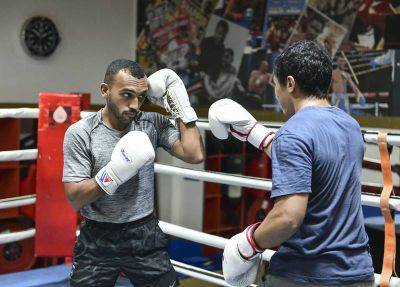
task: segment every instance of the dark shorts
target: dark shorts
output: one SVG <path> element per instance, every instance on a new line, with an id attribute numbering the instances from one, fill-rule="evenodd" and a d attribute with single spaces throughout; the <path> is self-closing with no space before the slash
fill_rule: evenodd
<path id="1" fill-rule="evenodd" d="M 138 221 L 120 224 L 99 222 L 88 220 L 84 220 L 81 225 L 80 234 L 75 244 L 73 264 L 70 277 L 70 286 L 114 286 L 118 276 L 122 272 L 132 283 L 136 287 L 146 287 L 155 286 L 159 287 L 168 286 L 178 286 L 177 275 L 171 264 L 167 249 L 167 244 L 168 238 L 162 231 L 158 225 L 158 220 L 152 215 Z"/>

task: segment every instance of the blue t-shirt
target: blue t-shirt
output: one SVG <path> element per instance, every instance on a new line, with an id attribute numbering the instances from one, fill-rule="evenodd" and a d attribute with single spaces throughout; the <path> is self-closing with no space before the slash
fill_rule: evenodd
<path id="1" fill-rule="evenodd" d="M 365 231 L 361 203 L 361 175 L 364 146 L 359 124 L 346 113 L 335 107 L 322 107 L 310 106 L 302 109 L 289 119 L 276 134 L 272 147 L 272 180 L 273 184 L 271 194 L 273 198 L 289 194 L 308 193 L 308 205 L 304 220 L 298 231 L 282 245 L 271 259 L 269 273 L 301 283 L 310 284 L 339 285 L 374 280 L 374 272 L 368 244 L 368 237 Z"/>

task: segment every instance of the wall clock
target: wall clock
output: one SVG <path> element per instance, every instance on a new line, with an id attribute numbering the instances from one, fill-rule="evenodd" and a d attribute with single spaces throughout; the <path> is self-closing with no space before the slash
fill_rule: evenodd
<path id="1" fill-rule="evenodd" d="M 29 54 L 38 57 L 47 57 L 51 55 L 56 49 L 61 40 L 56 26 L 49 18 L 41 16 L 37 16 L 31 18 L 26 21 L 22 28 L 21 37 L 23 45 Z"/>

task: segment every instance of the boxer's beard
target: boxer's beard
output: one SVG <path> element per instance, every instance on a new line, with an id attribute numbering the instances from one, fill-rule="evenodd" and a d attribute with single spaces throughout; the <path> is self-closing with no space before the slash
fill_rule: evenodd
<path id="1" fill-rule="evenodd" d="M 129 117 L 125 116 L 121 113 L 120 113 L 118 108 L 110 99 L 106 99 L 106 103 L 109 110 L 117 119 L 120 123 L 125 124 L 130 124 L 133 120 L 134 118 Z"/>

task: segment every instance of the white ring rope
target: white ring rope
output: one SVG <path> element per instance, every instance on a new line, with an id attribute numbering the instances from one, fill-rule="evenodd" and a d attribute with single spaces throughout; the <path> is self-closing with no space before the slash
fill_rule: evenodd
<path id="1" fill-rule="evenodd" d="M 174 260 L 170 260 L 173 265 L 176 271 L 182 274 L 195 278 L 222 286 L 227 286 L 231 287 L 233 285 L 229 285 L 224 279 L 223 275 L 218 273 L 213 272 L 200 268 L 180 262 Z M 258 286 L 254 284 L 250 285 L 248 286 Z"/>
<path id="2" fill-rule="evenodd" d="M 1 151 L 0 154 L 0 162 L 9 161 L 18 161 L 29 160 L 33 160 L 37 159 L 38 154 L 38 150 L 36 149 L 26 149 L 24 150 L 19 150 Z"/>
<path id="3" fill-rule="evenodd" d="M 228 239 L 193 230 L 191 229 L 168 223 L 159 220 L 159 225 L 163 232 L 167 234 L 188 240 L 210 246 L 215 247 L 219 249 L 223 249 Z M 0 234 L 0 244 L 3 244 L 20 240 L 33 237 L 35 234 L 35 229 L 32 228 L 24 231 L 12 232 L 5 234 Z M 270 261 L 271 257 L 276 252 L 272 250 L 266 250 L 262 255 L 263 260 Z M 400 287 L 400 279 L 396 277 L 392 277 L 390 282 L 390 286 Z M 186 274 L 195 274 L 199 276 L 197 278 L 201 277 L 205 279 L 206 274 L 200 274 L 194 271 L 186 270 Z M 375 281 L 378 285 L 380 281 L 380 275 L 375 273 Z M 202 273 L 206 273 L 204 270 Z M 230 286 L 228 285 L 222 285 L 225 286 Z M 181 269 L 183 266 L 181 264 Z"/>
<path id="4" fill-rule="evenodd" d="M 221 237 L 194 230 L 173 224 L 162 221 L 159 221 L 159 225 L 161 229 L 162 229 L 164 233 L 184 239 L 202 244 L 220 249 L 223 249 L 228 239 Z"/>
<path id="5" fill-rule="evenodd" d="M 364 134 L 364 140 L 366 141 L 364 142 L 377 144 L 378 136 L 378 132 L 374 133 L 372 131 L 368 131 L 370 132 Z M 400 136 L 396 135 L 392 135 L 388 134 L 387 136 L 387 140 L 388 144 L 395 145 L 399 147 L 400 147 Z"/>
<path id="6" fill-rule="evenodd" d="M 4 232 L 0 233 L 0 244 L 4 244 L 18 241 L 34 237 L 36 232 L 36 230 L 35 228 L 31 228 L 26 230 L 21 231 L 9 232 Z"/>
<path id="7" fill-rule="evenodd" d="M 39 110 L 39 108 L 11 108 L 7 109 L 0 109 L 0 118 L 38 118 Z"/>
<path id="8" fill-rule="evenodd" d="M 38 118 L 39 108 L 16 108 L 14 109 L 0 109 L 0 118 Z M 364 136 L 364 141 L 371 143 L 377 143 L 377 134 L 372 131 L 365 131 Z M 393 145 L 400 146 L 400 135 L 388 135 L 387 139 L 389 144 Z M 200 119 L 202 120 L 197 121 L 197 126 L 201 129 L 206 130 L 210 130 L 209 124 L 206 120 Z M 97 112 L 95 111 L 81 111 L 81 117 L 83 118 Z M 274 130 L 278 130 L 279 126 L 272 127 L 271 125 L 265 122 L 259 122 L 262 124 L 273 129 Z"/>
<path id="9" fill-rule="evenodd" d="M 3 209 L 18 207 L 29 205 L 36 203 L 36 194 L 33 194 L 29 195 L 10 198 L 0 199 L 0 210 Z"/>
<path id="10" fill-rule="evenodd" d="M 179 176 L 192 179 L 223 184 L 239 186 L 244 187 L 253 188 L 265 190 L 272 190 L 272 182 L 268 180 L 246 176 L 238 175 L 232 175 L 224 173 L 218 172 L 202 171 L 165 165 L 155 163 L 154 167 L 154 171 L 158 173 Z"/>
<path id="11" fill-rule="evenodd" d="M 272 181 L 263 179 L 238 175 L 231 175 L 217 172 L 201 171 L 186 168 L 182 168 L 155 163 L 154 167 L 154 171 L 161 174 L 176 175 L 192 179 L 218 183 L 259 189 L 264 190 L 272 190 Z M 36 159 L 37 155 L 31 150 L 22 150 L 18 151 L 5 151 L 0 152 L 0 160 L 6 158 L 7 162 L 14 159 L 9 156 L 10 152 L 18 157 L 23 157 L 31 160 Z M 361 196 L 362 204 L 376 207 L 380 207 L 380 197 L 376 195 L 362 194 Z M 399 211 L 400 209 L 400 198 L 390 198 L 389 202 L 392 209 Z M 4 152 L 8 155 L 5 157 L 1 156 Z"/>
<path id="12" fill-rule="evenodd" d="M 374 207 L 380 207 L 380 197 L 379 195 L 375 195 L 362 193 L 361 196 L 361 201 L 362 205 L 364 205 Z M 399 211 L 400 209 L 400 199 L 398 198 L 390 198 L 389 201 L 390 208 L 396 211 Z"/>
<path id="13" fill-rule="evenodd" d="M 19 207 L 34 204 L 36 201 L 36 196 L 37 195 L 33 194 L 31 195 L 18 197 L 2 199 L 0 201 L 0 210 L 8 208 Z M 377 195 L 368 194 L 362 193 L 361 196 L 361 200 L 363 205 L 365 205 L 375 207 L 380 207 L 380 197 Z M 400 209 L 400 199 L 398 198 L 391 198 L 389 202 L 390 202 L 390 207 L 394 210 L 399 211 Z"/>
<path id="14" fill-rule="evenodd" d="M 174 268 L 176 271 L 177 272 L 193 278 L 194 278 L 221 286 L 234 287 L 225 282 L 225 280 L 217 278 L 198 272 L 183 268 L 174 264 L 173 263 Z"/>
<path id="15" fill-rule="evenodd" d="M 155 163 L 154 166 L 154 171 L 157 173 L 172 175 L 182 176 L 188 178 L 206 181 L 252 188 L 267 190 L 271 190 L 272 184 L 270 180 L 239 175 L 233 175 L 215 172 L 200 171 L 186 168 L 182 168 Z M 4 151 L 0 151 L 0 161 L 16 161 L 24 159 L 25 160 L 32 160 L 37 159 L 37 150 L 24 150 Z"/>
<path id="16" fill-rule="evenodd" d="M 187 264 L 178 261 L 172 260 L 171 259 L 171 263 L 175 266 L 177 266 L 185 269 L 189 269 L 193 271 L 198 272 L 217 278 L 222 279 L 224 278 L 222 274 L 214 272 L 197 267 Z"/>
<path id="17" fill-rule="evenodd" d="M 214 247 L 220 249 L 224 249 L 226 243 L 227 243 L 228 239 L 221 237 L 194 230 L 173 224 L 162 221 L 159 221 L 159 225 L 163 232 L 170 235 L 185 239 L 191 241 Z M 263 260 L 270 261 L 271 257 L 276 252 L 272 250 L 265 250 L 262 255 Z"/>

